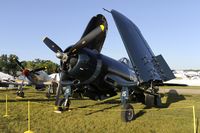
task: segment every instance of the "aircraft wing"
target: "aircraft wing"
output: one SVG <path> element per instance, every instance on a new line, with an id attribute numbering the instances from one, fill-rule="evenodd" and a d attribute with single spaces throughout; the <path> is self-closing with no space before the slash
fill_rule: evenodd
<path id="1" fill-rule="evenodd" d="M 107 22 L 104 16 L 100 14 L 97 14 L 99 15 L 93 17 L 88 24 L 81 38 L 82 38 L 90 32 L 97 27 L 101 25 L 104 25 L 105 29 L 106 32 L 102 32 L 97 38 L 93 40 L 88 44 L 87 43 L 87 48 L 92 49 L 94 49 L 98 51 L 99 52 L 100 52 L 104 43 L 106 37 L 107 29 L 108 27 Z"/>
<path id="2" fill-rule="evenodd" d="M 145 40 L 137 26 L 130 20 L 125 16 L 118 12 L 114 10 L 111 10 L 111 13 L 113 17 L 124 44 L 129 57 L 131 62 L 133 66 L 133 68 L 137 76 L 140 83 L 152 81 L 161 81 L 163 80 L 161 75 L 160 74 L 160 70 L 158 70 L 158 67 L 156 67 L 154 54 Z M 166 72 L 171 72 L 170 70 Z M 169 79 L 171 78 L 166 78 Z"/>
<path id="3" fill-rule="evenodd" d="M 16 85 L 21 85 L 22 83 L 23 82 L 23 85 L 30 85 L 30 82 L 26 81 L 22 82 L 24 81 L 22 80 L 17 80 L 15 81 Z"/>
<path id="4" fill-rule="evenodd" d="M 7 81 L 9 82 L 1 81 L 0 82 L 0 88 L 2 86 L 3 87 L 11 85 L 21 85 L 21 82 L 15 82 Z M 24 85 L 28 85 L 28 83 L 24 83 Z"/>

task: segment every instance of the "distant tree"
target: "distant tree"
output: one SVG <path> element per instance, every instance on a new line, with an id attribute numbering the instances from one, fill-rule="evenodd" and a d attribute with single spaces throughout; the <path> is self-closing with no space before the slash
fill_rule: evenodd
<path id="1" fill-rule="evenodd" d="M 29 69 L 35 69 L 45 67 L 47 68 L 46 71 L 49 75 L 50 74 L 57 72 L 57 70 L 59 66 L 59 65 L 49 60 L 46 60 L 36 59 L 32 61 L 23 61 L 24 66 Z"/>
<path id="2" fill-rule="evenodd" d="M 19 69 L 17 66 L 17 65 L 14 61 L 13 63 L 13 58 L 19 59 L 18 58 L 16 55 L 12 54 L 9 55 L 9 56 L 6 54 L 4 54 L 0 56 L 0 71 L 2 71 L 2 72 L 16 76 L 16 74 Z"/>
<path id="3" fill-rule="evenodd" d="M 12 54 L 8 55 L 6 54 L 2 54 L 0 57 L 0 71 L 6 73 L 10 74 L 14 76 L 17 76 L 17 71 L 20 71 L 20 69 L 17 65 L 16 62 L 13 61 L 13 58 L 19 59 L 18 58 L 16 55 Z M 21 61 L 22 65 L 26 68 L 31 70 L 34 69 L 44 67 L 48 68 L 46 70 L 46 71 L 49 75 L 50 74 L 57 72 L 57 70 L 59 66 L 59 65 L 49 60 L 46 60 L 36 59 L 32 61 Z"/>

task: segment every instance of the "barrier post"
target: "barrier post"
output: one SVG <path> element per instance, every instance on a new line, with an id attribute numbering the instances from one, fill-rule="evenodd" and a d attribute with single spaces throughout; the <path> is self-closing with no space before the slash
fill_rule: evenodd
<path id="1" fill-rule="evenodd" d="M 8 117 L 9 116 L 8 113 L 8 104 L 7 97 L 7 93 L 6 96 L 6 105 L 5 103 L 6 107 L 5 110 L 6 108 L 5 115 L 2 117 Z"/>
<path id="2" fill-rule="evenodd" d="M 30 126 L 30 119 L 31 121 L 30 116 L 30 101 L 28 101 L 28 130 L 23 133 L 33 133 L 35 132 L 31 131 Z"/>
<path id="3" fill-rule="evenodd" d="M 194 133 L 196 133 L 196 126 L 195 113 L 195 108 L 193 104 L 193 119 L 194 129 Z"/>

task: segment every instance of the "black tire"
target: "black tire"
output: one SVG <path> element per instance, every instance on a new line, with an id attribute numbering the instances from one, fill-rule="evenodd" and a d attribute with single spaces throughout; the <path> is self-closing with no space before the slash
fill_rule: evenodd
<path id="1" fill-rule="evenodd" d="M 18 96 L 24 98 L 24 92 L 19 92 L 18 90 L 17 95 Z"/>
<path id="2" fill-rule="evenodd" d="M 49 95 L 51 94 L 47 92 L 46 95 L 47 98 L 49 99 L 51 95 Z"/>
<path id="3" fill-rule="evenodd" d="M 135 117 L 135 113 L 132 105 L 130 104 L 126 104 L 124 105 L 123 105 L 121 113 L 121 118 L 123 122 L 128 122 L 132 121 Z"/>
<path id="4" fill-rule="evenodd" d="M 146 94 L 145 97 L 145 106 L 146 104 L 147 108 L 150 108 L 154 106 L 155 105 L 154 102 L 155 104 L 154 97 L 155 99 L 154 95 Z"/>
<path id="5" fill-rule="evenodd" d="M 66 105 L 67 106 L 64 106 L 65 100 L 66 99 L 62 98 L 58 100 L 58 110 L 61 111 L 65 111 L 69 110 L 70 103 L 69 99 L 68 101 Z"/>
<path id="6" fill-rule="evenodd" d="M 24 92 L 21 92 L 19 96 L 23 98 L 24 98 Z"/>

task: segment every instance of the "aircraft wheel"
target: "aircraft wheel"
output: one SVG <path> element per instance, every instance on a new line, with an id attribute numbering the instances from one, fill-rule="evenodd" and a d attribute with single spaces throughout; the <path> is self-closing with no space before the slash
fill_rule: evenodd
<path id="1" fill-rule="evenodd" d="M 18 90 L 17 95 L 18 96 L 24 98 L 24 92 L 19 92 Z"/>
<path id="2" fill-rule="evenodd" d="M 65 104 L 65 100 L 67 99 L 62 98 L 60 100 L 59 98 L 58 105 L 59 106 L 58 109 L 60 111 L 65 111 L 69 109 L 70 104 L 70 100 L 68 100 L 66 105 L 63 104 Z"/>
<path id="3" fill-rule="evenodd" d="M 47 98 L 49 99 L 51 95 L 49 95 L 51 94 L 47 92 L 46 95 Z"/>
<path id="4" fill-rule="evenodd" d="M 135 115 L 133 107 L 131 104 L 127 104 L 123 105 L 121 113 L 121 117 L 122 121 L 127 122 L 128 122 L 132 121 L 135 117 Z"/>
<path id="5" fill-rule="evenodd" d="M 154 101 L 155 103 L 154 99 L 155 97 L 153 95 L 147 94 L 145 96 L 145 105 L 149 108 L 150 108 L 154 106 Z"/>

